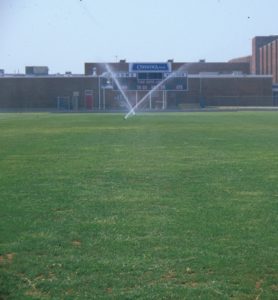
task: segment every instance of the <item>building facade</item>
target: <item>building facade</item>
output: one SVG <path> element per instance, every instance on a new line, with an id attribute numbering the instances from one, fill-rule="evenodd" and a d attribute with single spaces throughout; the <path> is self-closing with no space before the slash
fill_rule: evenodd
<path id="1" fill-rule="evenodd" d="M 278 83 L 278 35 L 274 35 L 272 36 L 258 36 L 253 38 L 252 43 L 252 48 L 251 71 L 252 74 L 263 75 L 273 75 L 273 83 L 276 84 Z"/>
<path id="2" fill-rule="evenodd" d="M 84 64 L 84 74 L 80 75 L 69 74 L 59 75 L 48 75 L 48 67 L 26 67 L 26 74 L 16 74 L 8 75 L 2 70 L 0 75 L 0 110 L 29 110 L 33 109 L 42 110 L 83 110 L 94 111 L 117 110 L 126 110 L 135 105 L 137 109 L 146 110 L 179 110 L 215 106 L 267 106 L 278 105 L 278 71 L 277 67 L 278 41 L 278 36 L 254 37 L 252 41 L 252 55 L 233 59 L 228 62 L 206 62 L 202 60 L 195 62 L 176 62 L 172 59 L 165 62 L 144 63 L 120 61 L 111 63 L 88 62 Z"/>

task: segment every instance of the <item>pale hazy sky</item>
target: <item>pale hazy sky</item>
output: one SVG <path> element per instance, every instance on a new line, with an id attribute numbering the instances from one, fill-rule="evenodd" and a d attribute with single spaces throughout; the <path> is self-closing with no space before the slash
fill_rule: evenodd
<path id="1" fill-rule="evenodd" d="M 148 62 L 152 61 L 157 62 L 173 59 L 177 61 L 193 62 L 202 59 L 209 61 L 226 61 L 233 58 L 251 54 L 251 39 L 257 35 L 267 35 L 278 34 L 277 14 L 278 8 L 278 0 L 81 0 L 0 0 L 0 69 L 5 69 L 5 73 L 18 72 L 24 72 L 26 65 L 47 65 L 50 69 L 50 73 L 63 73 L 67 71 L 78 73 L 84 73 L 84 62 L 114 62 L 120 59 L 125 59 L 129 61 Z"/>

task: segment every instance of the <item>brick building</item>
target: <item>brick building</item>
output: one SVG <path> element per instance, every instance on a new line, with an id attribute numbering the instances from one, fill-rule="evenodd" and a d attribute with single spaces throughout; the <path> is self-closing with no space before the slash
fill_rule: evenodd
<path id="1" fill-rule="evenodd" d="M 278 83 L 278 35 L 274 35 L 272 36 L 257 36 L 253 38 L 252 43 L 252 48 L 251 71 L 252 74 L 263 75 L 273 75 L 273 83 L 276 84 Z"/>
<path id="2" fill-rule="evenodd" d="M 56 110 L 59 97 L 72 99 L 74 94 L 78 94 L 78 105 L 75 107 L 79 110 L 101 111 L 108 110 L 126 110 L 125 102 L 121 94 L 118 90 L 110 88 L 104 88 L 104 77 L 92 75 L 70 76 L 53 76 L 49 75 L 32 77 L 28 76 L 4 76 L 0 78 L 0 109 L 9 110 L 30 110 L 34 109 L 39 110 Z M 198 74 L 188 74 L 186 81 L 186 89 L 182 90 L 157 90 L 149 94 L 145 101 L 138 108 L 143 110 L 188 109 L 213 106 L 269 106 L 273 105 L 272 90 L 272 77 L 269 75 L 257 75 L 243 74 L 239 71 L 231 73 L 226 71 L 221 74 L 214 72 L 202 72 Z M 141 99 L 150 91 L 140 90 L 124 91 L 133 107 Z"/>
<path id="3" fill-rule="evenodd" d="M 69 108 L 98 111 L 109 110 L 122 110 L 127 109 L 125 104 L 124 97 L 115 84 L 108 88 L 107 82 L 112 73 L 124 77 L 134 76 L 132 78 L 120 79 L 126 81 L 124 92 L 133 106 L 145 96 L 146 100 L 138 108 L 146 110 L 177 109 L 184 109 L 193 107 L 218 106 L 267 106 L 278 105 L 278 72 L 277 68 L 278 36 L 262 36 L 254 37 L 252 41 L 252 55 L 233 59 L 228 62 L 206 62 L 202 59 L 198 62 L 175 62 L 171 60 L 159 63 L 130 63 L 123 60 L 117 62 L 109 63 L 110 76 L 106 64 L 95 62 L 84 64 L 84 75 L 67 74 L 63 75 L 49 75 L 40 73 L 16 75 L 8 75 L 1 71 L 0 82 L 0 109 L 41 109 L 54 110 L 59 107 L 60 99 L 68 99 L 68 103 L 75 98 L 75 105 L 68 105 Z M 169 83 L 162 85 L 159 82 L 175 73 L 183 73 L 183 78 L 174 77 Z M 130 69 L 135 66 L 151 68 L 147 71 L 141 73 Z M 47 67 L 38 67 L 32 66 L 33 70 L 46 70 Z M 156 83 L 160 85 L 159 89 L 149 92 Z M 164 67 L 167 69 L 157 72 L 154 68 Z"/>

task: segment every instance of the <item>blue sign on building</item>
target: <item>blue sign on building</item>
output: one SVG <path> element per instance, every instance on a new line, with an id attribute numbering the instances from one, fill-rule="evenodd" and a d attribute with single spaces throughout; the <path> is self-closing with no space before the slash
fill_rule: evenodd
<path id="1" fill-rule="evenodd" d="M 169 63 L 131 63 L 129 66 L 129 71 L 132 72 L 171 72 L 171 64 Z"/>

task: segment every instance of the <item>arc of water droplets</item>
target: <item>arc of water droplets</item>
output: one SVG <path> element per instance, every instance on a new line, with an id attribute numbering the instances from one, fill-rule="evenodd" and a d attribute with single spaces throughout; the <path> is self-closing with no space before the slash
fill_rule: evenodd
<path id="1" fill-rule="evenodd" d="M 124 98 L 129 110 L 130 116 L 131 114 L 135 115 L 134 109 L 133 108 L 127 96 L 121 86 L 114 73 L 111 69 L 109 65 L 107 64 L 105 64 L 106 69 L 111 76 L 111 77 L 117 86 L 117 87 L 121 93 Z"/>

